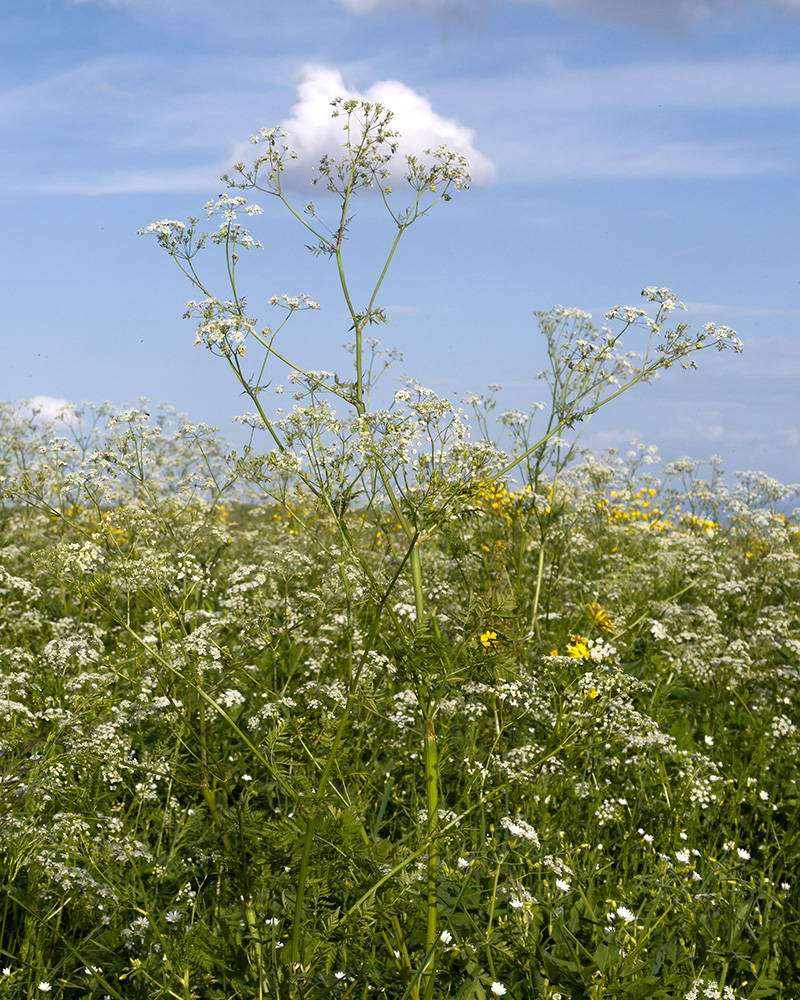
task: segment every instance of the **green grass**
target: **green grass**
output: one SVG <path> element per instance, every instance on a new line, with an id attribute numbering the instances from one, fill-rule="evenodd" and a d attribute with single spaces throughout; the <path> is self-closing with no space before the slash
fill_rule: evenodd
<path id="1" fill-rule="evenodd" d="M 2 460 L 7 505 L 0 509 L 0 966 L 0 996 L 82 998 L 427 997 L 662 998 L 715 997 L 726 987 L 742 998 L 800 996 L 798 749 L 800 654 L 800 528 L 785 512 L 791 492 L 762 477 L 703 483 L 686 463 L 659 468 L 612 456 L 585 456 L 551 480 L 496 489 L 465 478 L 433 509 L 422 493 L 407 514 L 418 527 L 426 613 L 418 617 L 406 536 L 376 490 L 332 510 L 291 485 L 228 463 L 211 433 L 182 424 L 154 435 L 156 422 L 133 416 L 66 457 L 50 433 L 21 428 L 5 413 Z"/>

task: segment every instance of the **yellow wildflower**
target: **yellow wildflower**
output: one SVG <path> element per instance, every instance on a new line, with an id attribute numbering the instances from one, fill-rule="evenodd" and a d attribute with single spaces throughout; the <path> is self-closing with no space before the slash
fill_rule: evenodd
<path id="1" fill-rule="evenodd" d="M 605 610 L 601 607 L 597 601 L 594 601 L 584 607 L 584 611 L 585 617 L 607 634 L 612 635 L 615 633 L 615 626 L 613 621 Z"/>
<path id="2" fill-rule="evenodd" d="M 591 659 L 591 652 L 588 644 L 589 640 L 584 637 L 570 633 L 569 639 L 569 643 L 567 647 L 567 653 L 569 657 L 587 660 Z"/>
<path id="3" fill-rule="evenodd" d="M 487 630 L 480 635 L 480 643 L 487 649 L 496 649 L 498 644 L 497 632 L 491 630 Z"/>

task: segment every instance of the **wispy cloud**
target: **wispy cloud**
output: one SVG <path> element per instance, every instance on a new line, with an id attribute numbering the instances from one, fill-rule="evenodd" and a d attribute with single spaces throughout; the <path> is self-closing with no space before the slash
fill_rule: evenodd
<path id="1" fill-rule="evenodd" d="M 378 12 L 398 9 L 413 14 L 426 14 L 436 18 L 459 16 L 493 4 L 483 0 L 339 0 L 342 6 L 354 13 L 364 15 Z"/>
<path id="2" fill-rule="evenodd" d="M 558 59 L 551 58 L 540 62 L 525 74 L 526 89 L 521 93 L 527 106 L 545 108 L 554 111 L 613 109 L 620 111 L 646 111 L 653 114 L 670 110 L 720 111 L 754 109 L 794 109 L 800 107 L 800 61 L 784 61 L 747 58 L 642 62 L 630 58 L 624 64 L 576 67 Z"/>
<path id="3" fill-rule="evenodd" d="M 540 131 L 531 144 L 532 149 L 525 176 L 529 180 L 549 180 L 699 178 L 743 177 L 779 171 L 789 168 L 790 161 L 786 158 L 760 151 L 754 142 L 723 140 L 665 139 L 655 130 L 628 128 L 617 138 L 601 134 L 593 128 L 563 126 Z"/>
<path id="4" fill-rule="evenodd" d="M 494 120 L 492 154 L 505 181 L 607 178 L 698 178 L 755 176 L 796 169 L 798 157 L 795 122 L 800 103 L 800 61 L 763 59 L 679 60 L 574 67 L 560 58 L 547 57 L 499 77 L 463 78 L 441 86 L 438 94 L 457 108 L 471 107 L 476 121 Z"/>
<path id="5" fill-rule="evenodd" d="M 525 3 L 546 7 L 569 14 L 583 14 L 587 16 L 633 26 L 640 26 L 672 31 L 690 29 L 714 19 L 730 21 L 759 5 L 764 0 L 657 0 L 651 3 L 644 0 L 338 0 L 345 8 L 356 14 L 365 15 L 387 11 L 400 10 L 410 14 L 426 14 L 436 19 L 469 15 L 480 9 L 490 9 L 506 3 Z M 767 0 L 767 5 L 775 9 L 791 12 L 800 11 L 800 0 Z"/>
<path id="6" fill-rule="evenodd" d="M 30 190 L 43 194 L 91 196 L 164 192 L 189 193 L 199 192 L 208 195 L 211 190 L 219 186 L 221 167 L 216 163 L 205 166 L 168 170 L 109 170 L 77 175 L 68 175 L 30 179 Z M 23 181 L 18 189 L 24 191 L 26 187 Z"/>
<path id="7" fill-rule="evenodd" d="M 763 0 L 658 0 L 654 3 L 641 0 L 517 0 L 517 2 L 532 3 L 571 13 L 577 12 L 601 19 L 615 21 L 623 24 L 647 26 L 667 31 L 689 29 L 714 19 L 734 19 L 763 4 Z M 794 11 L 800 9 L 799 0 L 767 0 L 767 4 L 773 8 Z"/>
<path id="8" fill-rule="evenodd" d="M 592 18 L 669 32 L 681 31 L 714 21 L 729 23 L 764 4 L 778 12 L 797 13 L 800 9 L 800 0 L 337 0 L 341 7 L 354 14 L 364 16 L 399 11 L 413 16 L 424 15 L 440 22 L 472 19 L 474 15 L 515 3 L 546 7 L 569 15 L 582 14 Z M 67 0 L 69 5 L 95 5 L 109 8 L 122 7 L 159 10 L 174 13 L 190 9 L 194 14 L 199 4 L 211 13 L 218 12 L 218 5 L 204 0 Z"/>

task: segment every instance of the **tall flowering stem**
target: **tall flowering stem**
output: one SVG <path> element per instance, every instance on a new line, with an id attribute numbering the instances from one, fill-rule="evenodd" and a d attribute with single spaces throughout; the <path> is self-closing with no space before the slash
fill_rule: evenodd
<path id="1" fill-rule="evenodd" d="M 707 324 L 704 333 L 691 333 L 685 323 L 666 328 L 669 312 L 682 306 L 667 289 L 647 288 L 643 295 L 658 307 L 654 318 L 646 310 L 615 307 L 605 318 L 620 328 L 596 330 L 583 312 L 560 309 L 539 318 L 547 343 L 550 368 L 541 375 L 550 388 L 549 421 L 538 441 L 518 441 L 512 457 L 499 460 L 497 449 L 467 446 L 468 431 L 438 398 L 425 398 L 420 386 L 408 426 L 390 410 L 374 411 L 369 402 L 374 373 L 366 358 L 366 328 L 387 322 L 378 298 L 404 233 L 437 204 L 470 185 L 466 159 L 445 147 L 406 157 L 402 175 L 412 192 L 403 209 L 395 208 L 389 163 L 398 151 L 398 133 L 391 128 L 392 114 L 379 104 L 339 99 L 332 102 L 333 117 L 344 119 L 341 157 L 323 156 L 312 180 L 339 201 L 326 224 L 326 209 L 309 202 L 299 212 L 285 195 L 283 176 L 297 155 L 282 141 L 286 134 L 281 128 L 263 128 L 249 139 L 259 152 L 251 166 L 239 163 L 223 179 L 232 190 L 255 190 L 279 201 L 311 236 L 310 252 L 334 262 L 353 340 L 353 367 L 347 376 L 307 369 L 279 345 L 279 338 L 291 317 L 320 307 L 306 295 L 270 295 L 267 303 L 287 313 L 274 329 L 258 322 L 239 286 L 237 269 L 242 253 L 263 248 L 240 223 L 239 216 L 257 217 L 263 211 L 240 194 L 225 194 L 206 204 L 206 218 L 220 220 L 216 232 L 200 232 L 196 217 L 186 224 L 165 219 L 139 231 L 153 235 L 204 298 L 187 303 L 186 316 L 197 319 L 195 342 L 224 359 L 256 411 L 239 419 L 269 433 L 274 447 L 266 456 L 254 457 L 249 448 L 240 465 L 258 480 L 303 485 L 330 515 L 337 530 L 336 543 L 325 550 L 337 562 L 350 616 L 354 603 L 347 569 L 356 566 L 373 605 L 369 635 L 356 655 L 351 644 L 349 685 L 325 763 L 314 760 L 320 774 L 304 808 L 305 830 L 296 881 L 289 958 L 299 991 L 304 977 L 303 919 L 317 828 L 357 699 L 360 671 L 379 641 L 382 623 L 390 617 L 409 655 L 416 637 L 438 629 L 435 616 L 428 613 L 420 544 L 448 523 L 460 503 L 466 510 L 470 488 L 479 472 L 485 482 L 499 481 L 526 462 L 535 499 L 542 471 L 555 463 L 554 487 L 572 449 L 562 450 L 560 435 L 638 383 L 650 380 L 675 363 L 694 368 L 693 354 L 709 347 L 742 349 L 732 330 Z M 440 768 L 434 719 L 454 670 L 451 662 L 428 664 L 435 680 L 418 686 L 417 709 L 422 725 L 427 821 L 423 847 L 427 854 L 426 953 L 418 971 L 424 1000 L 433 1000 L 437 963 L 440 830 L 439 821 Z M 345 257 L 355 197 L 370 188 L 381 199 L 396 230 L 363 299 L 358 300 Z M 382 501 L 381 490 L 401 534 L 399 567 L 388 585 L 380 583 L 346 524 L 348 506 L 355 495 L 367 493 L 367 512 Z M 270 418 L 262 398 L 277 369 L 285 371 L 306 405 L 281 418 Z M 196 255 L 210 244 L 222 247 L 229 290 L 217 297 L 195 266 Z M 414 596 L 414 625 L 403 625 L 389 598 L 406 573 Z M 545 563 L 546 522 L 540 517 L 539 555 L 533 613 L 535 631 Z M 646 335 L 642 354 L 622 352 L 622 335 L 641 330 Z M 433 435 L 445 413 L 451 414 L 450 434 Z M 337 417 L 331 399 L 349 407 L 350 423 Z M 404 389 L 394 398 L 409 401 L 412 395 Z"/>
<path id="2" fill-rule="evenodd" d="M 590 314 L 577 309 L 558 307 L 549 313 L 538 313 L 539 324 L 546 341 L 549 367 L 537 376 L 546 383 L 550 391 L 547 424 L 544 433 L 533 444 L 520 434 L 513 459 L 498 469 L 489 479 L 502 481 L 511 471 L 526 462 L 535 498 L 542 473 L 549 468 L 553 475 L 550 493 L 555 494 L 559 475 L 574 454 L 575 442 L 567 444 L 560 435 L 585 421 L 606 405 L 641 382 L 646 383 L 660 377 L 660 373 L 676 364 L 685 369 L 697 368 L 694 355 L 710 348 L 742 352 L 743 345 L 734 330 L 708 322 L 699 333 L 682 321 L 671 327 L 666 325 L 671 312 L 687 308 L 669 289 L 651 286 L 642 291 L 642 298 L 656 306 L 654 317 L 644 308 L 615 306 L 606 313 L 605 321 L 618 323 L 616 331 L 604 324 L 599 332 L 592 323 Z M 531 626 L 536 632 L 544 569 L 545 534 L 544 520 L 540 518 L 541 537 Z M 623 350 L 623 337 L 642 332 L 646 338 L 643 348 L 638 351 Z"/>
<path id="3" fill-rule="evenodd" d="M 354 378 L 346 382 L 329 373 L 308 372 L 275 348 L 276 338 L 294 312 L 319 308 L 308 296 L 274 296 L 268 301 L 289 311 L 287 317 L 274 331 L 246 314 L 246 302 L 237 289 L 236 272 L 240 249 L 262 248 L 238 222 L 237 213 L 261 214 L 260 206 L 248 205 L 244 197 L 224 195 L 206 206 L 208 217 L 223 217 L 218 233 L 197 233 L 197 219 L 191 218 L 188 226 L 167 220 L 143 229 L 141 233 L 153 233 L 191 282 L 206 296 L 203 302 L 188 302 L 186 315 L 200 318 L 195 341 L 225 358 L 278 448 L 278 463 L 287 462 L 289 449 L 259 401 L 268 362 L 281 362 L 315 394 L 327 392 L 354 407 L 368 439 L 378 477 L 408 545 L 407 555 L 417 623 L 421 626 L 426 616 L 419 529 L 407 514 L 370 427 L 364 420 L 369 411 L 369 386 L 365 378 L 363 334 L 367 326 L 386 322 L 385 312 L 377 306 L 377 298 L 403 234 L 440 200 L 450 201 L 452 189 L 467 189 L 470 178 L 465 158 L 445 147 L 426 151 L 426 162 L 413 155 L 406 157 L 405 179 L 414 193 L 410 204 L 399 212 L 391 205 L 388 162 L 397 151 L 397 133 L 389 127 L 393 114 L 381 106 L 338 99 L 333 102 L 333 117 L 345 116 L 343 155 L 339 160 L 324 156 L 312 183 L 323 181 L 328 191 L 340 199 L 338 218 L 331 228 L 324 223 L 312 201 L 299 214 L 283 193 L 282 174 L 288 162 L 297 157 L 281 140 L 286 134 L 281 128 L 263 129 L 249 141 L 265 150 L 249 168 L 239 163 L 224 179 L 229 188 L 253 189 L 277 198 L 314 238 L 311 253 L 333 259 L 354 335 Z M 357 308 L 345 268 L 343 248 L 351 220 L 351 201 L 361 189 L 376 188 L 397 230 L 364 309 Z M 299 871 L 289 955 L 294 968 L 300 964 L 302 916 L 317 816 L 352 708 L 356 690 L 353 684 L 308 815 Z M 425 776 L 429 818 L 427 943 L 431 949 L 436 939 L 437 875 L 438 767 L 436 739 L 431 720 L 425 712 Z M 223 303 L 210 293 L 195 267 L 193 258 L 209 241 L 223 245 L 232 297 Z M 345 512 L 324 481 L 316 481 L 298 465 L 291 470 L 337 517 Z M 265 351 L 256 376 L 248 377 L 242 366 L 249 339 Z M 363 568 L 366 564 L 340 518 L 343 539 Z M 433 972 L 427 977 L 426 995 L 433 994 Z"/>
<path id="4" fill-rule="evenodd" d="M 427 833 L 429 840 L 429 846 L 427 860 L 427 910 L 426 933 L 426 953 L 431 956 L 429 965 L 424 974 L 424 1000 L 431 1000 L 435 984 L 435 963 L 433 959 L 433 952 L 438 936 L 438 870 L 439 860 L 438 841 L 439 819 L 439 769 L 437 740 L 432 718 L 426 714 L 424 722 L 424 754 L 427 814 Z"/>

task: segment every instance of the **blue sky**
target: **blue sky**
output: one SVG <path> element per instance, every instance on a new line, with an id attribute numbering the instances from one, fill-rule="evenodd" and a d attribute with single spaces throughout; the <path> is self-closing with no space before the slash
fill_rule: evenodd
<path id="1" fill-rule="evenodd" d="M 589 310 L 598 322 L 612 305 L 638 305 L 644 285 L 669 286 L 689 306 L 688 321 L 731 325 L 745 341 L 744 355 L 704 353 L 697 372 L 670 371 L 661 382 L 638 388 L 593 418 L 582 439 L 597 450 L 638 439 L 668 457 L 722 455 L 727 472 L 758 468 L 786 482 L 800 481 L 800 225 L 800 0 L 153 0 L 8 0 L 0 6 L 0 196 L 5 227 L 1 264 L 5 286 L 0 399 L 168 401 L 193 420 L 216 424 L 236 442 L 231 416 L 247 409 L 222 362 L 193 345 L 193 325 L 181 319 L 184 301 L 196 295 L 161 250 L 135 232 L 156 219 L 196 216 L 222 189 L 218 177 L 248 153 L 247 138 L 260 127 L 285 124 L 306 165 L 326 146 L 328 102 L 337 92 L 379 100 L 396 111 L 396 123 L 411 146 L 455 145 L 471 159 L 474 186 L 410 230 L 385 285 L 382 301 L 390 320 L 380 338 L 406 355 L 393 374 L 407 374 L 453 399 L 499 382 L 504 403 L 518 408 L 543 397 L 535 376 L 545 359 L 532 312 L 561 304 Z M 305 292 L 322 304 L 321 312 L 298 317 L 285 342 L 313 367 L 344 369 L 347 326 L 328 262 L 307 254 L 303 232 L 274 203 L 260 199 L 265 214 L 250 227 L 265 247 L 248 265 L 248 298 L 256 304 L 274 294 Z M 377 255 L 394 234 L 365 200 L 353 228 L 352 259 L 366 282 Z"/>

